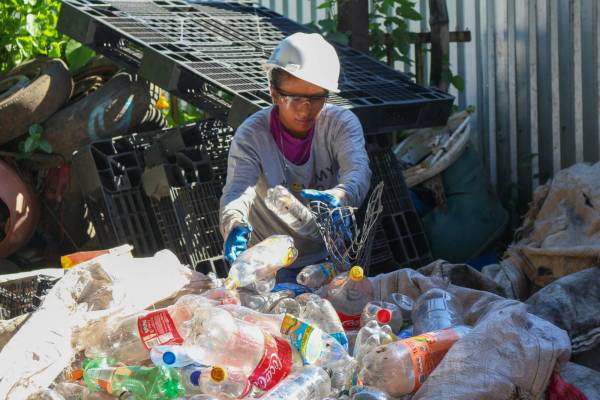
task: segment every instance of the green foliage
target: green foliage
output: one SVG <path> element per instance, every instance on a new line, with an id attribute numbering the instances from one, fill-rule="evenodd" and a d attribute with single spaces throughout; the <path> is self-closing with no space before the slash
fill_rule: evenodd
<path id="1" fill-rule="evenodd" d="M 64 57 L 70 70 L 73 74 L 75 73 L 84 66 L 96 56 L 96 53 L 92 50 L 78 42 L 72 39 L 70 39 L 67 43 L 65 48 Z"/>
<path id="2" fill-rule="evenodd" d="M 311 28 L 322 33 L 327 40 L 345 45 L 348 45 L 350 40 L 350 31 L 342 32 L 338 31 L 337 0 L 326 0 L 317 7 L 317 8 L 326 10 L 328 17 L 321 20 L 307 24 Z"/>
<path id="3" fill-rule="evenodd" d="M 52 147 L 49 142 L 42 138 L 43 129 L 41 125 L 37 124 L 34 124 L 29 127 L 29 134 L 27 138 L 19 143 L 19 149 L 21 152 L 23 158 L 28 157 L 38 150 L 45 152 L 49 154 L 52 153 Z"/>
<path id="4" fill-rule="evenodd" d="M 56 28 L 60 6 L 60 0 L 0 0 L 0 24 L 2 33 L 0 35 L 0 73 L 8 70 L 22 62 L 40 55 L 56 58 L 61 56 L 62 49 L 66 41 L 66 37 L 58 32 Z"/>
<path id="5" fill-rule="evenodd" d="M 442 75 L 441 77 L 442 81 L 449 85 L 453 85 L 458 91 L 464 91 L 465 83 L 463 78 L 458 75 L 454 75 L 451 66 L 447 56 L 442 61 Z"/>

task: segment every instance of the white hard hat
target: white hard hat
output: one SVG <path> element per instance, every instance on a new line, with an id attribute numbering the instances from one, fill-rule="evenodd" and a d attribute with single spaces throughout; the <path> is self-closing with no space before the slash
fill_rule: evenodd
<path id="1" fill-rule="evenodd" d="M 292 75 L 300 79 L 304 80 L 334 93 L 339 93 L 338 85 L 338 81 L 340 69 L 340 62 L 334 47 L 325 40 L 320 34 L 314 33 L 309 34 L 300 32 L 291 35 L 282 40 L 274 50 L 270 58 L 262 67 L 268 72 L 275 68 L 280 68 Z"/>

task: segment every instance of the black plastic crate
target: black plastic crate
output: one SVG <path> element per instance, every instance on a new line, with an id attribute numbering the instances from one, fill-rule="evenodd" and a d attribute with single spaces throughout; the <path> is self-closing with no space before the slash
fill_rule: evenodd
<path id="1" fill-rule="evenodd" d="M 382 197 L 383 211 L 377 224 L 371 254 L 371 263 L 369 269 L 369 275 L 375 275 L 406 267 L 416 268 L 426 265 L 432 261 L 431 250 L 420 219 L 411 201 L 400 167 L 391 150 L 377 150 L 369 152 L 370 162 L 372 173 L 372 186 L 383 180 L 384 186 Z"/>
<path id="2" fill-rule="evenodd" d="M 34 311 L 39 307 L 43 298 L 59 279 L 45 275 L 34 275 L 27 277 L 0 283 L 0 319 L 9 319 L 14 318 L 26 313 Z"/>
<path id="3" fill-rule="evenodd" d="M 227 273 L 226 266 L 222 259 L 223 240 L 218 229 L 219 223 L 218 213 L 220 197 L 225 180 L 228 149 L 233 135 L 233 129 L 216 120 L 207 120 L 184 127 L 97 141 L 77 152 L 73 158 L 74 168 L 100 242 L 105 248 L 127 243 L 134 245 L 134 254 L 138 256 L 151 255 L 163 248 L 169 248 L 185 263 L 202 272 L 214 272 L 221 276 Z"/>
<path id="4" fill-rule="evenodd" d="M 281 39 L 295 32 L 310 32 L 308 28 L 263 7 L 256 5 L 205 1 L 191 4 L 181 0 L 130 1 L 92 0 L 63 0 L 58 26 L 59 30 L 145 78 L 236 127 L 250 114 L 271 104 L 267 80 L 261 66 Z M 386 133 L 398 129 L 439 125 L 445 124 L 454 100 L 453 96 L 433 88 L 426 88 L 414 84 L 407 75 L 393 69 L 373 58 L 346 46 L 336 45 L 341 62 L 341 94 L 331 96 L 330 102 L 352 109 L 361 121 L 366 134 Z"/>

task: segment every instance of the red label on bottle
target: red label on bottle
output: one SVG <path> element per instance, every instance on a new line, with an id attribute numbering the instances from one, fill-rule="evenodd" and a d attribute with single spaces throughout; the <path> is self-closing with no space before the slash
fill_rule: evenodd
<path id="1" fill-rule="evenodd" d="M 269 390 L 288 375 L 291 369 L 292 363 L 292 350 L 289 343 L 276 337 L 266 334 L 264 344 L 265 342 L 263 356 L 255 369 L 248 379 L 250 383 L 262 390 Z"/>
<path id="2" fill-rule="evenodd" d="M 149 351 L 153 346 L 167 345 L 179 345 L 183 343 L 183 339 L 176 328 L 172 318 L 166 309 L 162 309 L 147 314 L 138 318 L 138 331 L 143 344 Z"/>
<path id="3" fill-rule="evenodd" d="M 359 330 L 360 328 L 360 319 L 361 319 L 360 315 L 356 316 L 351 315 L 347 315 L 343 313 L 338 311 L 337 313 L 342 323 L 343 328 L 346 330 Z"/>

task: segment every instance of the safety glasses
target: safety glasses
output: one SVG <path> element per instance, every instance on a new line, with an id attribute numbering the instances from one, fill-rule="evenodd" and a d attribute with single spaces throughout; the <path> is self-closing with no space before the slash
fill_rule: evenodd
<path id="1" fill-rule="evenodd" d="M 278 97 L 284 101 L 287 105 L 295 108 L 299 108 L 305 104 L 308 103 L 312 109 L 317 109 L 323 107 L 329 96 L 328 92 L 322 95 L 310 96 L 305 96 L 285 93 L 278 88 L 274 87 L 274 89 Z"/>

